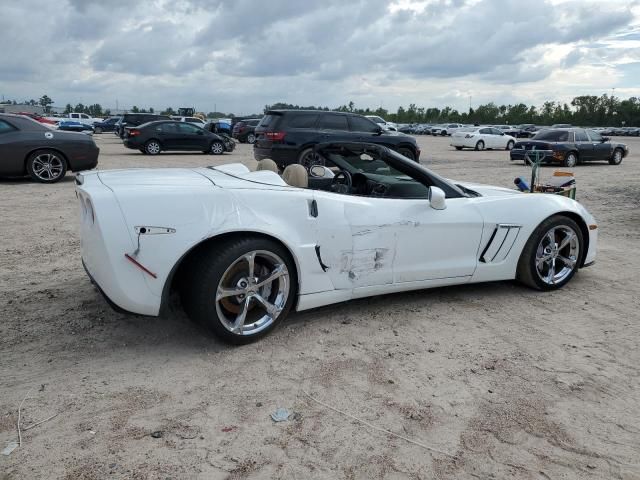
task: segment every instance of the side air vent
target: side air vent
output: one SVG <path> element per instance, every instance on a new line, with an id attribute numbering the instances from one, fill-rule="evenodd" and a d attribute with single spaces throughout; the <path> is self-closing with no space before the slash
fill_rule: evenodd
<path id="1" fill-rule="evenodd" d="M 490 238 L 481 255 L 479 260 L 484 263 L 498 263 L 504 260 L 509 253 L 517 237 L 521 227 L 521 225 L 508 224 L 497 224 Z"/>

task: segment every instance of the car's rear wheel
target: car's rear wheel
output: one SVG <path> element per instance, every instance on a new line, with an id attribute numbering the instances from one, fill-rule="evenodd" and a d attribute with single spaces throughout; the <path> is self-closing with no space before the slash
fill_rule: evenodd
<path id="1" fill-rule="evenodd" d="M 481 140 L 477 142 L 475 146 L 475 150 L 480 151 L 480 150 L 484 150 L 485 146 L 485 145 L 484 141 Z"/>
<path id="2" fill-rule="evenodd" d="M 191 261 L 188 269 L 189 283 L 181 292 L 186 311 L 191 318 L 209 329 L 220 338 L 233 344 L 245 344 L 264 336 L 286 317 L 294 301 L 297 291 L 297 279 L 295 265 L 288 251 L 276 242 L 266 238 L 249 237 L 240 239 L 231 239 L 217 244 Z"/>
<path id="3" fill-rule="evenodd" d="M 65 158 L 59 152 L 52 150 L 44 149 L 32 153 L 28 158 L 26 163 L 27 171 L 31 178 L 36 181 L 43 183 L 54 183 L 60 180 L 65 176 L 67 169 L 67 163 Z"/>
<path id="4" fill-rule="evenodd" d="M 303 150 L 300 154 L 298 158 L 298 163 L 304 166 L 308 170 L 315 165 L 325 165 L 325 159 L 320 155 L 312 148 L 308 148 Z"/>
<path id="5" fill-rule="evenodd" d="M 415 156 L 413 152 L 408 148 L 400 148 L 396 151 L 401 155 L 413 161 L 415 161 Z"/>
<path id="6" fill-rule="evenodd" d="M 578 157 L 576 153 L 574 152 L 569 152 L 565 157 L 564 161 L 563 162 L 563 166 L 570 168 L 572 168 L 576 166 L 578 162 Z"/>
<path id="7" fill-rule="evenodd" d="M 584 243 L 581 229 L 573 219 L 561 215 L 555 215 L 542 222 L 534 231 L 527 242 L 520 257 L 517 269 L 517 279 L 530 287 L 541 290 L 551 290 L 560 288 L 569 282 L 578 269 Z"/>
<path id="8" fill-rule="evenodd" d="M 442 130 L 444 131 L 441 131 L 441 136 L 447 136 L 448 134 L 446 130 Z"/>
<path id="9" fill-rule="evenodd" d="M 225 149 L 224 145 L 222 142 L 218 141 L 214 141 L 211 145 L 210 150 L 211 153 L 215 155 L 221 155 L 224 153 Z"/>
<path id="10" fill-rule="evenodd" d="M 161 147 L 160 143 L 156 140 L 150 140 L 145 143 L 145 144 L 144 148 L 146 153 L 150 155 L 156 155 L 160 153 L 161 151 Z"/>
<path id="11" fill-rule="evenodd" d="M 251 133 L 247 136 L 246 141 L 246 142 L 250 144 L 254 144 L 256 139 L 255 134 Z"/>
<path id="12" fill-rule="evenodd" d="M 623 153 L 621 149 L 620 148 L 616 148 L 613 153 L 612 157 L 609 160 L 609 164 L 614 165 L 619 165 L 622 161 L 623 157 Z"/>
<path id="13" fill-rule="evenodd" d="M 457 150 L 461 150 L 464 148 L 461 146 L 456 146 L 455 149 Z"/>
<path id="14" fill-rule="evenodd" d="M 512 140 L 509 140 L 506 146 L 506 150 L 510 151 L 511 150 L 512 150 L 515 144 L 516 143 Z"/>

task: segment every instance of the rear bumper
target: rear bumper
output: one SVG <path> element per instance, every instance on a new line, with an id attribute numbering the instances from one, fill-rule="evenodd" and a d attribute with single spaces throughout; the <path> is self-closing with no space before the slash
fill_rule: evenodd
<path id="1" fill-rule="evenodd" d="M 98 164 L 99 148 L 94 144 L 85 149 L 71 153 L 68 158 L 70 170 L 76 172 L 78 171 L 94 169 Z"/>
<path id="2" fill-rule="evenodd" d="M 510 151 L 510 161 L 524 161 L 527 150 L 519 148 L 515 148 Z M 563 160 L 556 158 L 552 156 L 546 156 L 542 161 L 542 163 L 561 163 Z"/>

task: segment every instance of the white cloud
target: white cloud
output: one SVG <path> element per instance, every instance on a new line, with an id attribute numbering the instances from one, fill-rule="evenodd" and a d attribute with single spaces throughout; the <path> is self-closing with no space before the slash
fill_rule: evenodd
<path id="1" fill-rule="evenodd" d="M 28 0 L 4 6 L 0 44 L 9 46 L 0 62 L 0 93 L 12 99 L 35 98 L 46 93 L 60 105 L 68 103 L 100 103 L 108 107 L 133 105 L 158 107 L 194 105 L 199 109 L 246 113 L 259 112 L 265 104 L 280 101 L 310 105 L 338 106 L 352 100 L 359 106 L 396 108 L 400 105 L 444 106 L 467 109 L 470 95 L 474 105 L 484 102 L 541 104 L 545 100 L 569 100 L 577 94 L 599 94 L 619 85 L 618 94 L 640 95 L 631 79 L 640 61 L 640 7 L 637 1 L 546 0 L 532 3 L 513 0 L 307 0 L 272 0 L 258 3 L 251 0 L 156 0 L 151 2 L 68 0 L 66 4 Z"/>

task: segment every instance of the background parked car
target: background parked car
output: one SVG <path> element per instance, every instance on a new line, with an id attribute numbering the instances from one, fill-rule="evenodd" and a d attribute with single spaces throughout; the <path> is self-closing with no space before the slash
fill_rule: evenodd
<path id="1" fill-rule="evenodd" d="M 204 120 L 198 117 L 190 116 L 171 116 L 170 118 L 176 121 L 183 122 L 191 123 L 192 124 L 203 128 L 206 123 Z"/>
<path id="2" fill-rule="evenodd" d="M 451 146 L 453 146 L 458 150 L 465 148 L 472 148 L 476 150 L 493 149 L 502 149 L 511 150 L 516 143 L 516 138 L 506 134 L 502 131 L 494 127 L 465 127 L 457 130 L 451 137 Z"/>
<path id="3" fill-rule="evenodd" d="M 464 127 L 464 125 L 457 123 L 449 123 L 447 124 L 443 124 L 432 127 L 431 131 L 431 135 L 435 135 L 448 136 L 452 134 L 459 129 Z"/>
<path id="4" fill-rule="evenodd" d="M 166 115 L 161 115 L 146 113 L 125 113 L 122 118 L 118 125 L 118 131 L 117 133 L 120 138 L 124 138 L 125 128 L 138 126 L 149 122 L 163 120 L 170 120 L 170 117 Z"/>
<path id="5" fill-rule="evenodd" d="M 553 152 L 551 156 L 547 157 L 542 161 L 548 163 L 559 163 L 566 167 L 573 167 L 580 163 L 591 161 L 607 161 L 613 165 L 619 165 L 628 153 L 628 147 L 621 143 L 611 143 L 608 138 L 592 130 L 587 130 L 580 128 L 572 128 L 568 129 L 551 129 L 542 131 L 530 140 L 517 142 L 510 154 L 511 160 L 525 160 L 526 151 L 537 150 L 549 150 Z"/>
<path id="6" fill-rule="evenodd" d="M 94 131 L 94 127 L 90 125 L 80 122 L 72 120 L 61 120 L 57 125 L 58 130 L 91 133 L 95 132 Z"/>
<path id="7" fill-rule="evenodd" d="M 516 138 L 519 137 L 520 133 L 520 129 L 516 126 L 508 125 L 492 125 L 492 127 L 496 128 L 501 131 L 506 135 L 508 135 Z"/>
<path id="8" fill-rule="evenodd" d="M 118 116 L 114 116 L 116 117 L 111 117 L 100 122 L 95 122 L 93 125 L 94 131 L 95 133 L 112 132 L 115 130 L 117 122 L 122 118 Z"/>
<path id="9" fill-rule="evenodd" d="M 254 157 L 258 160 L 270 158 L 281 168 L 293 163 L 300 163 L 308 168 L 318 160 L 313 146 L 323 142 L 366 142 L 384 145 L 412 160 L 419 161 L 420 150 L 414 137 L 396 132 L 386 131 L 364 116 L 351 113 L 309 110 L 269 110 L 255 129 Z"/>
<path id="10" fill-rule="evenodd" d="M 70 132 L 53 130 L 47 126 L 24 116 L 8 114 L 0 114 L 0 175 L 7 176 L 22 176 L 29 175 L 33 180 L 43 183 L 53 183 L 62 179 L 68 170 L 76 171 L 91 169 L 97 166 L 99 150 L 91 136 Z"/>
<path id="11" fill-rule="evenodd" d="M 395 123 L 386 121 L 386 120 L 379 116 L 371 115 L 364 116 L 379 126 L 384 130 L 393 131 L 397 131 L 397 126 Z"/>
<path id="12" fill-rule="evenodd" d="M 217 155 L 223 154 L 227 149 L 225 142 L 220 136 L 187 122 L 171 121 L 156 121 L 147 123 L 134 127 L 125 127 L 124 145 L 128 148 L 138 150 L 145 154 L 156 155 L 163 151 L 171 150 L 180 151 L 200 151 L 204 153 L 211 153 Z"/>
<path id="13" fill-rule="evenodd" d="M 40 123 L 54 127 L 57 123 L 58 122 L 34 113 L 23 112 L 20 112 L 16 114 L 28 117 Z"/>
<path id="14" fill-rule="evenodd" d="M 245 119 L 238 122 L 233 126 L 233 138 L 237 139 L 239 142 L 253 144 L 255 141 L 255 128 L 259 123 L 261 119 L 258 118 L 254 119 Z"/>

